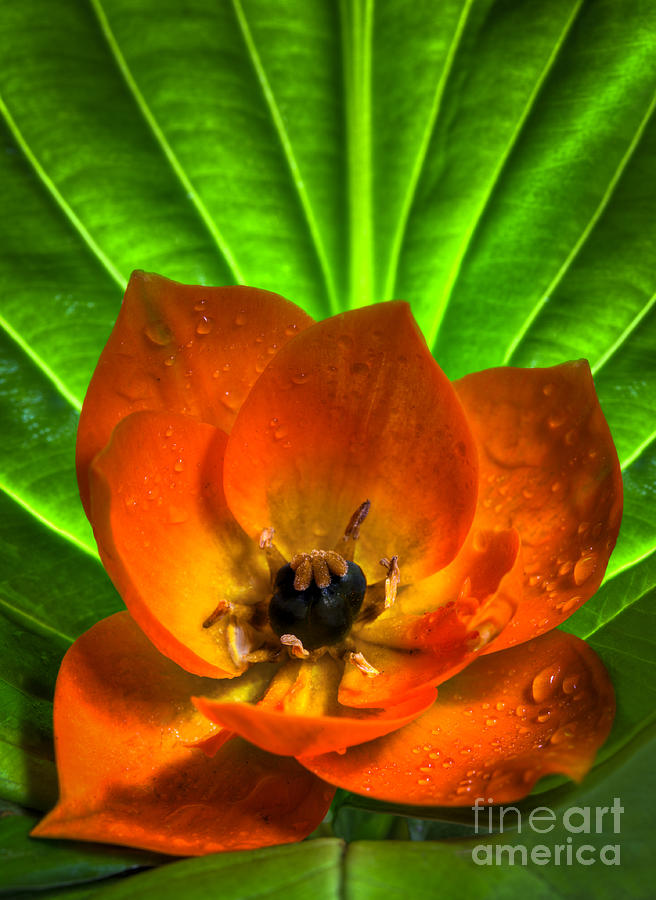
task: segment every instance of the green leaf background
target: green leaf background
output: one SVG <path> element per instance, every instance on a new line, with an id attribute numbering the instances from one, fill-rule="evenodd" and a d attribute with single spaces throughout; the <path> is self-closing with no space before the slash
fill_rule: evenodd
<path id="1" fill-rule="evenodd" d="M 653 785 L 654 617 L 656 551 L 656 318 L 656 6 L 649 0 L 376 0 L 23 0 L 0 6 L 0 417 L 0 800 L 0 890 L 12 896 L 71 897 L 219 896 L 306 897 L 514 897 L 529 889 L 538 897 L 648 897 L 653 879 L 649 806 Z M 499 364 L 534 366 L 587 356 L 622 462 L 627 500 L 621 534 L 601 591 L 565 625 L 591 642 L 610 670 L 618 695 L 617 722 L 593 772 L 581 787 L 548 785 L 522 806 L 624 802 L 621 867 L 477 867 L 470 858 L 476 839 L 466 811 L 398 809 L 340 793 L 327 834 L 297 846 L 211 857 L 133 873 L 163 861 L 149 853 L 28 839 L 29 826 L 56 798 L 51 725 L 53 687 L 60 658 L 76 635 L 121 605 L 100 564 L 77 495 L 73 465 L 76 422 L 87 383 L 115 318 L 127 276 L 137 267 L 191 283 L 246 283 L 280 292 L 320 318 L 346 308 L 398 297 L 408 299 L 436 357 L 450 377 Z"/>

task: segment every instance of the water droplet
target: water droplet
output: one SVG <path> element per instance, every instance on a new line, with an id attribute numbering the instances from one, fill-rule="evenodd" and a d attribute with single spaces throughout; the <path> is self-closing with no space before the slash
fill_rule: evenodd
<path id="1" fill-rule="evenodd" d="M 555 493 L 559 491 L 562 487 L 562 483 L 558 481 L 554 481 L 551 487 L 551 491 Z"/>
<path id="2" fill-rule="evenodd" d="M 495 704 L 497 711 L 501 711 L 505 708 L 505 704 L 503 701 L 500 701 Z"/>
<path id="3" fill-rule="evenodd" d="M 549 383 L 549 384 L 544 385 L 542 389 L 544 395 L 546 396 L 550 396 L 553 392 L 555 388 L 554 384 Z"/>
<path id="4" fill-rule="evenodd" d="M 357 362 L 352 364 L 350 368 L 351 374 L 356 375 L 366 375 L 369 371 L 370 368 L 368 363 L 364 362 Z"/>
<path id="5" fill-rule="evenodd" d="M 231 391 L 225 391 L 221 398 L 221 402 L 228 410 L 233 411 L 237 409 L 239 404 L 237 399 Z"/>
<path id="6" fill-rule="evenodd" d="M 169 521 L 173 524 L 178 524 L 183 522 L 187 520 L 188 516 L 187 512 L 184 508 L 175 506 L 171 506 L 169 509 Z"/>
<path id="7" fill-rule="evenodd" d="M 285 329 L 285 335 L 290 336 L 295 335 L 298 329 L 298 325 L 293 323 L 288 325 Z"/>
<path id="8" fill-rule="evenodd" d="M 283 424 L 276 429 L 274 433 L 274 437 L 276 440 L 280 440 L 288 435 L 288 430 Z"/>
<path id="9" fill-rule="evenodd" d="M 200 318 L 196 326 L 196 333 L 200 335 L 204 335 L 208 334 L 212 331 L 213 327 L 213 319 L 212 319 L 204 315 L 200 317 Z"/>
<path id="10" fill-rule="evenodd" d="M 147 338 L 154 344 L 158 346 L 165 346 L 171 341 L 172 337 L 170 329 L 161 321 L 148 323 L 144 329 L 144 332 Z"/>
<path id="11" fill-rule="evenodd" d="M 566 561 L 560 566 L 558 570 L 558 574 L 562 576 L 568 574 L 572 570 L 573 566 L 573 561 Z"/>
<path id="12" fill-rule="evenodd" d="M 220 371 L 218 370 L 214 370 L 212 374 L 213 379 L 218 379 L 220 376 Z"/>
<path id="13" fill-rule="evenodd" d="M 168 367 L 174 366 L 173 365 L 175 361 L 175 355 L 171 355 L 164 360 L 164 365 Z"/>
<path id="14" fill-rule="evenodd" d="M 201 299 L 199 302 L 194 305 L 194 310 L 197 311 L 203 311 L 206 309 L 207 301 L 206 299 Z"/>
<path id="15" fill-rule="evenodd" d="M 553 413 L 548 417 L 547 423 L 550 428 L 555 429 L 563 425 L 566 420 L 566 417 L 564 413 Z"/>
<path id="16" fill-rule="evenodd" d="M 579 586 L 586 582 L 595 571 L 597 564 L 597 553 L 592 553 L 583 556 L 579 559 L 574 567 L 573 577 L 576 585 Z"/>
<path id="17" fill-rule="evenodd" d="M 182 471 L 184 467 L 184 463 L 182 459 L 183 458 L 177 458 L 175 462 L 173 467 L 176 472 L 180 472 Z"/>
<path id="18" fill-rule="evenodd" d="M 581 535 L 588 531 L 590 527 L 590 523 L 588 522 L 583 522 L 581 523 L 580 523 L 577 530 L 579 535 Z"/>
<path id="19" fill-rule="evenodd" d="M 247 322 L 247 317 L 244 312 L 240 312 L 235 318 L 234 323 L 237 326 L 244 326 Z"/>
<path id="20" fill-rule="evenodd" d="M 551 743 L 557 744 L 573 737 L 576 729 L 576 723 L 572 722 L 557 729 L 550 738 Z"/>
<path id="21" fill-rule="evenodd" d="M 565 435 L 565 443 L 570 446 L 574 444 L 577 438 L 577 433 L 575 429 L 570 429 Z"/>
<path id="22" fill-rule="evenodd" d="M 540 703 L 552 696 L 559 682 L 561 668 L 558 664 L 543 668 L 534 678 L 532 684 L 532 695 L 535 702 Z"/>
<path id="23" fill-rule="evenodd" d="M 479 530 L 474 534 L 473 541 L 473 549 L 479 553 L 483 553 L 487 550 L 488 546 L 488 539 L 485 533 Z"/>
<path id="24" fill-rule="evenodd" d="M 463 709 L 463 714 L 469 716 L 471 716 L 473 713 L 473 709 L 470 707 Z"/>
<path id="25" fill-rule="evenodd" d="M 488 726 L 492 726 L 496 724 L 497 723 L 497 719 L 493 717 L 491 717 L 487 719 L 485 724 Z"/>
<path id="26" fill-rule="evenodd" d="M 165 437 L 171 437 L 173 433 L 173 428 L 172 426 L 168 426 L 165 431 Z"/>
<path id="27" fill-rule="evenodd" d="M 575 596 L 568 599 L 557 605 L 556 609 L 557 608 L 560 612 L 567 613 L 571 612 L 573 609 L 577 608 L 582 601 L 582 597 L 579 596 Z"/>
<path id="28" fill-rule="evenodd" d="M 564 694 L 570 695 L 574 693 L 578 690 L 580 677 L 579 675 L 572 675 L 564 679 L 562 687 Z"/>
<path id="29" fill-rule="evenodd" d="M 305 384 L 307 380 L 307 373 L 303 372 L 298 372 L 291 376 L 292 383 L 299 385 Z"/>
<path id="30" fill-rule="evenodd" d="M 552 712 L 550 708 L 546 707 L 541 709 L 538 713 L 537 717 L 537 721 L 541 723 L 545 723 L 550 717 Z"/>
<path id="31" fill-rule="evenodd" d="M 351 349 L 354 343 L 353 338 L 349 335 L 341 335 L 337 340 L 337 344 L 339 348 L 346 351 Z"/>
<path id="32" fill-rule="evenodd" d="M 445 768 L 449 768 L 453 766 L 455 761 L 451 758 L 447 758 L 443 761 L 442 766 Z"/>

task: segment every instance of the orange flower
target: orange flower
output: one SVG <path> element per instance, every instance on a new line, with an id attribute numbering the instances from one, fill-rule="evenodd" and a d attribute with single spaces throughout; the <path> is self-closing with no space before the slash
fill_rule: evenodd
<path id="1" fill-rule="evenodd" d="M 407 804 L 472 805 L 477 796 L 504 803 L 524 795 L 547 772 L 583 777 L 610 728 L 614 711 L 613 689 L 599 660 L 582 641 L 554 629 L 595 593 L 618 534 L 623 494 L 616 453 L 584 360 L 547 369 L 492 369 L 449 383 L 431 356 L 406 304 L 391 302 L 341 314 L 318 324 L 278 295 L 244 287 L 210 288 L 182 286 L 154 275 L 135 274 L 86 396 L 78 434 L 79 487 L 106 568 L 129 609 L 97 624 L 74 644 L 62 664 L 55 699 L 55 736 L 62 797 L 34 834 L 125 844 L 185 855 L 301 840 L 320 823 L 337 786 Z"/>

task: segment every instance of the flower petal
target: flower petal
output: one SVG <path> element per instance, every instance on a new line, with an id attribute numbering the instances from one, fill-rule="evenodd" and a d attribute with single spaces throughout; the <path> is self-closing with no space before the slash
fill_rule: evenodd
<path id="1" fill-rule="evenodd" d="M 300 309 L 276 294 L 248 287 L 211 287 L 183 285 L 157 275 L 136 271 L 131 277 L 117 321 L 99 361 L 86 395 L 78 430 L 77 453 L 78 481 L 83 502 L 88 513 L 88 469 L 94 456 L 107 444 L 114 426 L 132 412 L 147 409 L 184 413 L 229 431 L 240 405 L 273 354 L 300 331 L 312 323 L 312 319 Z"/>
<path id="2" fill-rule="evenodd" d="M 512 623 L 499 641 L 489 648 L 490 652 L 528 640 L 562 623 L 598 589 L 619 531 L 622 509 L 622 487 L 620 467 L 609 429 L 598 403 L 587 361 L 583 360 L 549 368 L 537 369 L 498 368 L 470 375 L 454 383 L 479 446 L 480 487 L 476 527 L 516 527 L 520 533 L 526 577 L 521 602 Z"/>
<path id="3" fill-rule="evenodd" d="M 269 573 L 262 555 L 233 519 L 226 506 L 222 488 L 222 465 L 226 435 L 217 429 L 184 416 L 162 412 L 138 412 L 119 422 L 107 447 L 95 459 L 91 470 L 92 520 L 103 563 L 136 621 L 160 651 L 194 674 L 220 677 L 238 675 L 246 666 L 234 661 L 229 642 L 231 616 L 225 615 L 208 629 L 202 625 L 222 601 L 250 604 L 261 599 L 269 588 Z"/>
<path id="4" fill-rule="evenodd" d="M 481 658 L 440 688 L 439 698 L 429 711 L 394 734 L 347 750 L 346 755 L 332 754 L 302 759 L 303 764 L 322 778 L 348 790 L 400 804 L 471 806 L 477 797 L 493 803 L 504 803 L 525 796 L 541 776 L 561 772 L 579 781 L 591 766 L 597 751 L 610 731 L 615 709 L 612 685 L 598 657 L 585 643 L 571 635 L 553 631 L 529 643 Z"/>
<path id="5" fill-rule="evenodd" d="M 503 532 L 473 531 L 455 561 L 431 577 L 401 589 L 393 606 L 371 623 L 366 623 L 366 614 L 350 633 L 357 648 L 380 673 L 372 679 L 354 666 L 347 666 L 339 690 L 340 703 L 354 707 L 386 706 L 430 685 L 441 684 L 467 665 L 501 634 L 511 620 L 521 583 L 521 561 L 517 531 Z"/>
<path id="6" fill-rule="evenodd" d="M 432 358 L 406 303 L 393 302 L 347 312 L 313 326 L 280 351 L 248 396 L 233 427 L 226 454 L 224 482 L 228 504 L 246 531 L 255 537 L 264 527 L 274 526 L 277 546 L 289 556 L 298 551 L 334 547 L 354 512 L 365 499 L 371 500 L 371 511 L 361 530 L 356 557 L 369 580 L 379 580 L 381 557 L 397 554 L 409 582 L 432 573 L 452 560 L 465 538 L 473 517 L 477 485 L 476 454 L 467 423 L 451 385 Z"/>
<path id="7" fill-rule="evenodd" d="M 235 737 L 227 742 L 212 759 L 185 744 L 207 734 L 209 723 L 188 700 L 193 693 L 215 692 L 245 697 L 260 687 L 251 673 L 238 681 L 213 682 L 187 674 L 156 651 L 125 612 L 100 622 L 75 643 L 65 658 L 58 678 L 55 702 L 56 752 L 61 791 L 60 802 L 33 831 L 34 836 L 109 842 L 145 848 L 171 854 L 190 855 L 283 843 L 302 839 L 320 823 L 334 792 L 291 759 L 270 756 Z"/>
<path id="8" fill-rule="evenodd" d="M 195 706 L 212 721 L 235 732 L 257 746 L 272 753 L 295 756 L 329 752 L 367 741 L 395 730 L 415 718 L 431 706 L 435 698 L 435 688 L 429 687 L 410 699 L 383 710 L 347 710 L 337 702 L 337 689 L 341 674 L 341 666 L 328 655 L 314 662 L 288 662 L 276 676 L 267 692 L 257 705 L 240 702 L 221 702 L 204 697 L 194 698 Z"/>

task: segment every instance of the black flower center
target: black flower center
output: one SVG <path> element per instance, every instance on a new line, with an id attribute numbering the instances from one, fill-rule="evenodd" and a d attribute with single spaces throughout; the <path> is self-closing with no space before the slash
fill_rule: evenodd
<path id="1" fill-rule="evenodd" d="M 362 605 L 366 589 L 366 580 L 361 568 L 352 561 L 347 561 L 345 574 L 328 573 L 331 580 L 320 587 L 316 578 L 311 579 L 308 586 L 298 591 L 294 586 L 296 572 L 292 565 L 286 564 L 278 571 L 274 581 L 274 594 L 270 602 L 268 613 L 272 629 L 280 637 L 289 633 L 299 638 L 306 651 L 336 644 L 344 638 L 350 629 Z"/>

